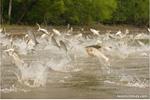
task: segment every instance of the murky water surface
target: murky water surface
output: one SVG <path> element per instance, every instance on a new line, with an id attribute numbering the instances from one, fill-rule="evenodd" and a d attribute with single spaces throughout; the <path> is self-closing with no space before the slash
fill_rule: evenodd
<path id="1" fill-rule="evenodd" d="M 35 51 L 29 52 L 26 54 L 17 53 L 24 62 L 26 67 L 22 67 L 18 66 L 14 63 L 13 58 L 4 53 L 5 47 L 1 45 L 1 89 L 1 98 L 75 98 L 86 98 L 84 99 L 93 98 L 149 98 L 149 84 L 150 86 L 149 77 L 149 62 L 150 62 L 149 58 L 150 50 L 149 43 L 145 42 L 148 39 L 140 40 L 146 45 L 138 45 L 136 41 L 131 43 L 130 40 L 117 40 L 111 39 L 107 40 L 103 40 L 106 44 L 106 45 L 110 44 L 113 48 L 113 50 L 106 52 L 104 49 L 103 53 L 109 58 L 110 65 L 105 64 L 104 65 L 100 58 L 88 56 L 84 47 L 95 43 L 96 40 L 102 40 L 104 36 L 99 36 L 99 38 L 85 39 L 80 38 L 79 40 L 73 39 L 74 40 L 69 39 L 73 47 L 67 54 L 62 50 L 59 49 L 51 44 L 46 44 L 46 42 L 39 39 L 40 44 L 37 46 Z M 118 46 L 118 43 L 122 43 L 122 41 L 126 43 Z"/>

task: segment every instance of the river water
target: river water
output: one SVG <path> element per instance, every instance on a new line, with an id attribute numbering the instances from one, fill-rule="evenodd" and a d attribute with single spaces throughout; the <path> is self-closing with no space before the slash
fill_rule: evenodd
<path id="1" fill-rule="evenodd" d="M 149 79 L 150 81 L 149 72 L 149 66 L 150 58 L 149 60 L 150 48 L 148 43 L 144 46 L 130 45 L 130 43 L 126 46 L 121 46 L 120 49 L 117 49 L 111 52 L 108 56 L 110 60 L 110 66 L 106 68 L 99 60 L 97 57 L 92 57 L 88 56 L 84 47 L 86 45 L 92 44 L 94 39 L 83 42 L 83 44 L 77 45 L 69 52 L 69 56 L 64 53 L 64 51 L 60 51 L 57 47 L 51 45 L 45 49 L 38 49 L 31 53 L 25 55 L 19 54 L 20 58 L 29 66 L 21 70 L 15 65 L 11 57 L 3 53 L 3 48 L 1 45 L 1 98 L 29 98 L 40 99 L 38 98 L 44 99 L 48 98 L 63 99 L 71 98 L 73 99 L 82 98 L 86 99 L 97 98 L 101 99 L 103 98 L 107 99 L 112 98 L 150 98 L 149 94 L 150 90 L 149 86 L 150 84 Z M 113 42 L 116 43 L 116 41 L 111 41 L 107 42 L 114 45 Z"/>

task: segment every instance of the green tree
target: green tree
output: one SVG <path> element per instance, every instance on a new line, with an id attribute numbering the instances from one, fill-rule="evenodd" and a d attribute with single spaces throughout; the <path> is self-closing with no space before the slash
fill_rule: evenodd
<path id="1" fill-rule="evenodd" d="M 140 25 L 141 24 L 148 24 L 149 16 L 149 0 L 12 0 L 12 3 L 10 2 L 11 0 L 4 0 L 2 1 L 3 7 L 3 18 L 6 23 L 10 18 L 11 16 L 11 22 L 14 23 L 20 23 L 35 24 L 36 22 L 40 23 L 55 24 L 55 25 L 66 24 L 70 23 L 71 24 L 89 24 L 97 22 L 104 23 L 121 23 L 136 24 Z"/>
<path id="2" fill-rule="evenodd" d="M 149 19 L 149 0 L 118 0 L 118 7 L 115 13 L 114 14 L 113 21 L 121 23 L 138 24 L 136 25 L 141 24 L 147 24 Z"/>
<path id="3" fill-rule="evenodd" d="M 64 5 L 63 0 L 39 0 L 38 2 L 33 8 L 30 12 L 28 12 L 26 19 L 28 21 L 33 22 L 31 23 L 40 22 L 40 23 L 44 22 L 56 24 L 62 23 L 62 21 L 60 19 L 61 15 L 63 14 L 65 9 L 64 10 Z"/>

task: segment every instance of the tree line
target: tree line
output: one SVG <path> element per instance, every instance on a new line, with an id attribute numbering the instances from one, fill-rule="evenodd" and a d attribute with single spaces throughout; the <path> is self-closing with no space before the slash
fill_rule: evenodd
<path id="1" fill-rule="evenodd" d="M 46 24 L 61 25 L 72 24 L 83 25 L 87 25 L 95 23 L 112 24 L 125 24 L 144 25 L 148 25 L 149 21 L 149 0 L 2 0 L 2 4 L 1 5 L 2 9 L 2 13 L 3 23 L 22 24 L 33 24 L 38 23 L 42 24 L 42 23 Z"/>

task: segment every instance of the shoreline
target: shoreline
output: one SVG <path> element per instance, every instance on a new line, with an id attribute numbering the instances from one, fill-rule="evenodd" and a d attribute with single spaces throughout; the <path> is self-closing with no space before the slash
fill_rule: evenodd
<path id="1" fill-rule="evenodd" d="M 147 28 L 149 28 L 145 26 L 141 27 L 136 26 L 132 25 L 123 24 L 119 25 L 121 24 L 115 25 L 107 25 L 99 24 L 96 24 L 92 25 L 83 25 L 85 26 L 77 25 L 71 25 L 72 28 L 73 26 L 74 31 L 77 32 L 81 31 L 82 28 L 85 29 L 83 30 L 88 32 L 90 28 L 93 28 L 100 31 L 100 33 L 104 34 L 106 31 L 111 30 L 112 32 L 116 32 L 120 30 L 124 32 L 127 28 L 129 31 L 136 32 L 147 32 Z M 34 25 L 20 25 L 14 24 L 10 25 L 6 24 L 2 24 L 4 25 L 0 25 L 6 29 L 6 32 L 11 33 L 15 35 L 18 35 L 25 34 L 26 31 L 30 29 L 34 30 L 35 32 L 38 28 L 36 24 Z M 52 28 L 55 28 L 63 32 L 64 31 L 67 29 L 67 25 L 63 25 L 57 26 L 54 25 L 50 26 L 52 25 L 47 26 L 41 25 L 41 27 L 49 30 L 50 32 Z"/>

